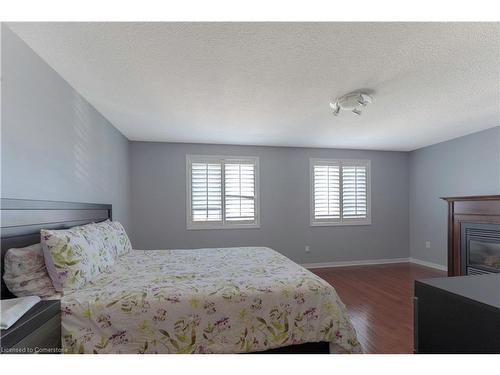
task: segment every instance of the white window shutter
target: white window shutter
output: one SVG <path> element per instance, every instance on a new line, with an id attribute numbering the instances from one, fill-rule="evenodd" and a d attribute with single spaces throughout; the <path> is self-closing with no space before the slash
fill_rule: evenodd
<path id="1" fill-rule="evenodd" d="M 259 157 L 229 157 L 210 155 L 186 155 L 187 201 L 187 229 L 219 229 L 260 228 L 259 211 Z"/>
<path id="2" fill-rule="evenodd" d="M 220 163 L 192 163 L 191 168 L 191 176 L 192 222 L 213 222 L 222 221 L 222 167 Z"/>
<path id="3" fill-rule="evenodd" d="M 310 159 L 311 173 L 311 226 L 348 225 L 371 225 L 370 202 L 370 160 L 325 159 Z"/>
<path id="4" fill-rule="evenodd" d="M 228 222 L 255 222 L 255 167 L 253 163 L 229 162 L 225 163 L 224 177 L 225 181 L 225 220 Z"/>
<path id="5" fill-rule="evenodd" d="M 344 165 L 342 168 L 342 215 L 344 219 L 363 219 L 367 218 L 367 166 L 355 166 Z"/>
<path id="6" fill-rule="evenodd" d="M 324 220 L 336 220 L 340 219 L 340 169 L 338 165 L 314 165 L 313 169 L 314 209 L 314 219 L 319 221 Z"/>

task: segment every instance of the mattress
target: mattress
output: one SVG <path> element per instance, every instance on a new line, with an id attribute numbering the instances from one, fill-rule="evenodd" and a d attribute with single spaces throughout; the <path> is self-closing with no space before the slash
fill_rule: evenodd
<path id="1" fill-rule="evenodd" d="M 349 317 L 334 288 L 325 281 L 272 249 L 260 247 L 228 248 L 184 250 L 135 250 L 121 258 L 111 273 L 101 275 L 82 289 L 65 294 L 61 299 L 62 317 L 62 350 L 67 353 L 231 353 L 256 352 L 300 343 L 328 341 L 332 352 L 359 353 L 361 349 Z"/>

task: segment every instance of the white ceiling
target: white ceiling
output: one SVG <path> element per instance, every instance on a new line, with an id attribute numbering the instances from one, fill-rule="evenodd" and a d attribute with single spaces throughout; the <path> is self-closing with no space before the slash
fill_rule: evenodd
<path id="1" fill-rule="evenodd" d="M 51 66 L 131 140 L 286 146 L 330 147 L 393 150 L 410 150 L 484 129 L 500 125 L 500 23 L 167 23 L 9 23 L 9 27 L 24 40 Z M 329 107 L 330 98 L 361 88 L 373 90 L 375 102 L 359 117 L 351 113 L 341 113 L 339 117 L 332 116 Z"/>

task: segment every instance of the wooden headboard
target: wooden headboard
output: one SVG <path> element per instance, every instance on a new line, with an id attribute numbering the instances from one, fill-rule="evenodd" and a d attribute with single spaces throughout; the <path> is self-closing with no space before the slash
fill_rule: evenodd
<path id="1" fill-rule="evenodd" d="M 4 269 L 3 262 L 5 254 L 9 248 L 13 248 L 29 246 L 40 242 L 40 229 L 64 229 L 93 222 L 97 222 L 112 218 L 112 205 L 108 204 L 75 203 L 69 202 L 11 199 L 7 199 L 1 198 L 1 215 L 0 229 L 1 241 L 1 299 L 13 298 L 14 297 L 6 287 L 3 278 L 3 273 Z"/>

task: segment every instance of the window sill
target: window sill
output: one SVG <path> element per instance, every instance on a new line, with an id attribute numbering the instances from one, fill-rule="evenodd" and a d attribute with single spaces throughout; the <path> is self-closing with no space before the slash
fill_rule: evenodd
<path id="1" fill-rule="evenodd" d="M 187 230 L 222 230 L 231 229 L 229 230 L 236 229 L 257 229 L 261 228 L 259 223 L 247 224 L 228 224 L 224 225 L 216 224 L 195 224 L 189 223 L 187 226 Z"/>
<path id="2" fill-rule="evenodd" d="M 362 221 L 354 221 L 334 222 L 310 222 L 310 226 L 313 227 L 318 227 L 339 226 L 368 226 L 372 224 L 370 220 L 364 220 Z"/>

